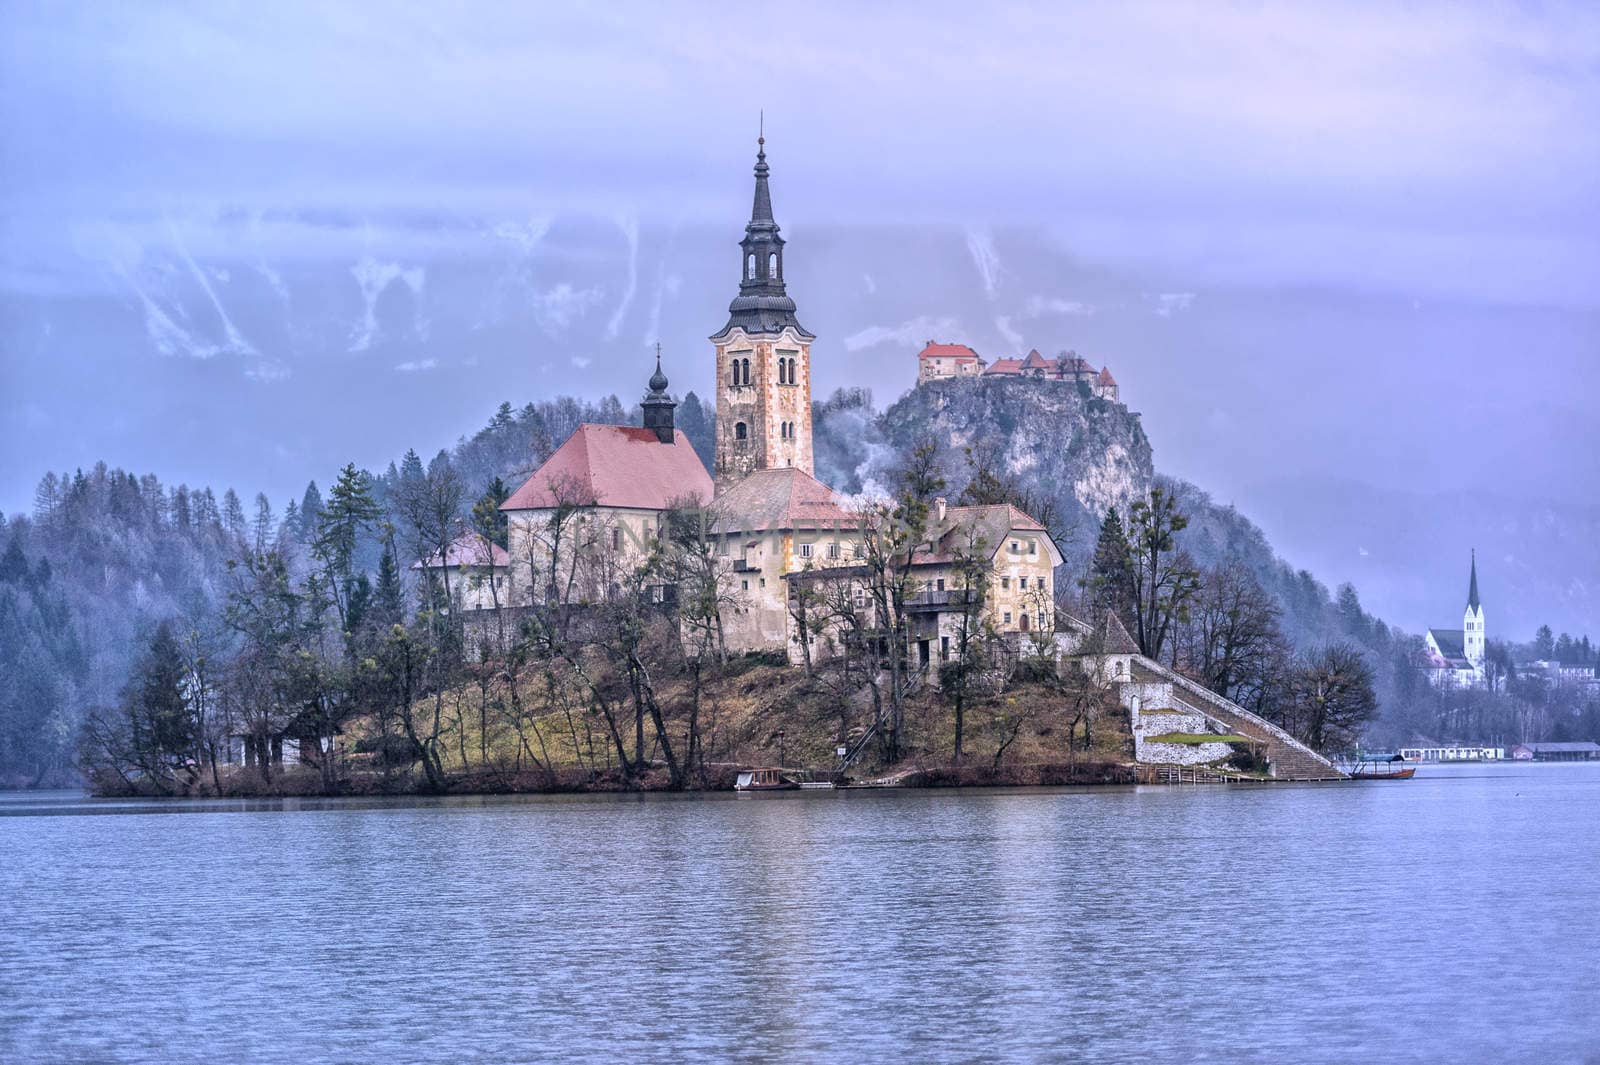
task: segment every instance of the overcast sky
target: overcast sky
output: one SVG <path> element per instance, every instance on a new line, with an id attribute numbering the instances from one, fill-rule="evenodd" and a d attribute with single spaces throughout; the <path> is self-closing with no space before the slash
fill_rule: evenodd
<path id="1" fill-rule="evenodd" d="M 819 334 L 817 379 L 826 386 L 867 382 L 892 399 L 923 331 L 973 341 L 990 355 L 1081 346 L 1121 369 L 1157 445 L 1157 462 L 1232 498 L 1303 473 L 1460 492 L 1482 477 L 1458 448 L 1463 431 L 1481 431 L 1495 489 L 1526 498 L 1591 502 L 1600 488 L 1600 205 L 1600 9 L 1591 4 L 1056 4 L 526 5 L 322 3 L 12 3 L 0 12 L 0 510 L 26 508 L 39 473 L 96 460 L 283 496 L 346 459 L 385 463 L 397 446 L 439 447 L 479 424 L 498 400 L 635 389 L 590 363 L 613 352 L 640 359 L 657 336 L 692 363 L 674 381 L 704 387 L 706 351 L 731 290 L 758 110 L 765 108 L 775 190 L 803 320 Z M 1349 409 L 1311 424 L 1281 412 L 1332 397 Z M 499 389 L 443 384 L 450 370 L 497 377 Z M 1339 386 L 1320 375 L 1346 359 Z"/>

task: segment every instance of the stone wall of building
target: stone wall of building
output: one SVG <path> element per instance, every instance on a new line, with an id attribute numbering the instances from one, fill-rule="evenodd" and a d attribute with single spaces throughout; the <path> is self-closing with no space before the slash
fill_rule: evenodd
<path id="1" fill-rule="evenodd" d="M 794 467 L 814 473 L 810 359 L 810 344 L 789 328 L 774 336 L 748 334 L 736 327 L 716 343 L 717 398 L 716 447 L 713 475 L 719 486 L 734 482 L 756 469 Z M 749 384 L 735 383 L 735 363 L 750 362 Z M 780 360 L 793 360 L 794 381 L 781 380 Z M 738 436 L 741 424 L 745 433 L 743 440 Z"/>

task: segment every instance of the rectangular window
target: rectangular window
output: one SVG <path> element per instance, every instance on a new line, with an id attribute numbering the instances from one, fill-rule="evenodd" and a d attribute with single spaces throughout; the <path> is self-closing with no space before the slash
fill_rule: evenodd
<path id="1" fill-rule="evenodd" d="M 807 543 L 800 545 L 799 552 L 801 558 L 811 558 L 813 554 L 813 544 Z"/>
<path id="2" fill-rule="evenodd" d="M 936 587 L 938 591 L 945 591 L 945 581 L 942 577 L 936 580 Z"/>
<path id="3" fill-rule="evenodd" d="M 613 550 L 620 549 L 621 541 L 621 534 L 619 528 L 613 528 L 611 538 L 611 546 Z"/>
<path id="4" fill-rule="evenodd" d="M 1031 556 L 1037 554 L 1037 542 L 1033 540 L 1028 540 L 1028 552 Z"/>
<path id="5" fill-rule="evenodd" d="M 853 546 L 853 557 L 856 559 L 860 559 L 864 558 L 864 544 L 858 543 Z"/>
<path id="6" fill-rule="evenodd" d="M 1005 611 L 1003 615 L 1003 623 L 1009 626 L 1012 622 L 1012 613 L 1009 611 Z"/>
<path id="7" fill-rule="evenodd" d="M 1013 540 L 1010 543 L 1010 551 L 1013 553 L 1019 553 L 1020 549 L 1019 541 Z"/>
<path id="8" fill-rule="evenodd" d="M 1001 585 L 1002 589 L 1010 590 L 1010 576 L 1003 576 L 1001 579 Z"/>
<path id="9" fill-rule="evenodd" d="M 749 583 L 747 579 L 741 581 L 742 590 L 749 590 Z"/>
<path id="10" fill-rule="evenodd" d="M 1037 616 L 1037 620 L 1038 628 L 1042 631 L 1046 629 L 1047 620 L 1046 617 L 1046 612 L 1040 611 Z"/>
<path id="11" fill-rule="evenodd" d="M 1026 590 L 1028 586 L 1028 576 L 1023 576 L 1019 578 L 1019 586 L 1021 590 Z"/>
<path id="12" fill-rule="evenodd" d="M 940 654 L 941 660 L 949 660 L 950 644 L 950 637 L 946 636 L 941 636 L 940 641 Z"/>
<path id="13" fill-rule="evenodd" d="M 841 552 L 839 542 L 833 542 L 828 545 L 828 550 L 827 557 L 832 560 L 836 560 L 840 558 Z"/>

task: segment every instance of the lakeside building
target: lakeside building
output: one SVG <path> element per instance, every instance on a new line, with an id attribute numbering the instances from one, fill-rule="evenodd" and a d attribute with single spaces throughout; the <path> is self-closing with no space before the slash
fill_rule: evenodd
<path id="1" fill-rule="evenodd" d="M 1501 747 L 1447 745 L 1449 746 L 1417 746 L 1400 748 L 1399 753 L 1406 761 L 1441 762 L 1473 762 L 1503 760 L 1507 758 L 1506 749 Z"/>
<path id="2" fill-rule="evenodd" d="M 1524 761 L 1583 761 L 1600 760 L 1600 745 L 1593 741 L 1580 741 L 1578 742 L 1547 742 L 1523 744 L 1512 747 L 1509 755 L 1513 760 Z"/>
<path id="3" fill-rule="evenodd" d="M 1470 568 L 1469 590 L 1461 629 L 1428 628 L 1425 638 L 1426 659 L 1424 665 L 1432 685 L 1442 688 L 1468 688 L 1482 686 L 1485 682 L 1486 625 L 1484 612 L 1479 593 L 1474 550 Z"/>

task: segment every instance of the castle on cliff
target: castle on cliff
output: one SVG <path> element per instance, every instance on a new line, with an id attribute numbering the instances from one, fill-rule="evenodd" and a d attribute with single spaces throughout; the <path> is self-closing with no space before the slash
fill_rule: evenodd
<path id="1" fill-rule="evenodd" d="M 1112 402 L 1119 402 L 1119 388 L 1107 365 L 1096 370 L 1093 365 L 1073 351 L 1064 351 L 1054 358 L 1045 358 L 1035 347 L 1024 356 L 998 359 L 991 364 L 969 346 L 957 343 L 941 343 L 930 339 L 918 355 L 918 384 L 953 378 L 980 377 L 984 378 L 1013 377 L 1076 383 L 1086 395 Z"/>

